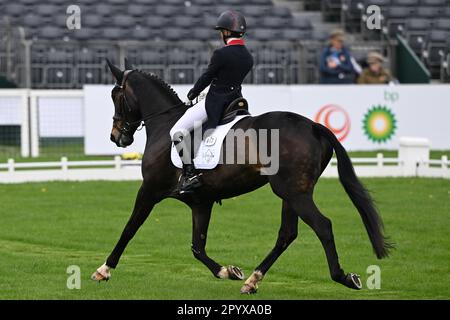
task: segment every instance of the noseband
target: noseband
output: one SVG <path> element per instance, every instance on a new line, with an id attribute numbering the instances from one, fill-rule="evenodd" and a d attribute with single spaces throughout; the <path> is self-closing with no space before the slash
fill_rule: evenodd
<path id="1" fill-rule="evenodd" d="M 184 102 L 179 103 L 170 107 L 170 108 L 151 114 L 136 121 L 128 121 L 126 116 L 126 112 L 131 113 L 132 109 L 128 101 L 125 89 L 126 82 L 130 74 L 137 70 L 135 69 L 131 70 L 125 70 L 120 86 L 116 81 L 115 87 L 119 88 L 122 92 L 123 104 L 120 105 L 122 116 L 123 118 L 118 117 L 114 116 L 112 120 L 122 120 L 123 124 L 121 127 L 114 124 L 113 123 L 113 127 L 117 129 L 121 134 L 128 135 L 139 128 L 142 124 L 142 127 L 145 126 L 145 122 L 149 119 L 165 113 L 172 109 L 183 105 L 186 106 Z"/>

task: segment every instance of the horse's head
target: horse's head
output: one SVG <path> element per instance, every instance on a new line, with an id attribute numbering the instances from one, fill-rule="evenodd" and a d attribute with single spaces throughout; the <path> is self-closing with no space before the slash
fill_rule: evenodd
<path id="1" fill-rule="evenodd" d="M 173 118 L 174 113 L 180 115 L 186 111 L 186 107 L 175 92 L 169 85 L 156 75 L 151 73 L 147 73 L 133 68 L 125 58 L 125 68 L 124 72 L 107 60 L 108 65 L 113 75 L 116 80 L 116 84 L 112 91 L 112 98 L 114 103 L 115 109 L 113 120 L 113 127 L 111 133 L 111 141 L 120 147 L 126 147 L 132 144 L 134 140 L 133 136 L 136 131 L 142 122 L 159 119 L 159 125 L 166 123 L 161 120 L 160 116 L 166 115 Z"/>
<path id="2" fill-rule="evenodd" d="M 116 84 L 112 90 L 112 99 L 114 104 L 115 110 L 113 118 L 113 124 L 110 139 L 119 147 L 126 147 L 132 144 L 134 140 L 133 136 L 140 124 L 140 120 L 142 117 L 138 101 L 134 92 L 128 81 L 129 76 L 135 71 L 126 61 L 126 70 L 122 71 L 108 60 L 107 61 L 108 65 L 113 75 L 116 80 Z"/>

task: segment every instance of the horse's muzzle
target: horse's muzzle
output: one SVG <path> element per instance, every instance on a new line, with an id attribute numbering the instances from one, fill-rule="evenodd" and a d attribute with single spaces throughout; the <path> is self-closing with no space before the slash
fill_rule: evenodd
<path id="1" fill-rule="evenodd" d="M 114 144 L 115 142 L 116 146 L 124 148 L 129 146 L 130 145 L 134 142 L 134 139 L 132 135 L 129 135 L 120 131 L 115 128 L 114 127 L 110 135 L 110 139 Z"/>
<path id="2" fill-rule="evenodd" d="M 130 145 L 134 142 L 134 138 L 131 136 L 127 136 L 129 135 L 122 134 L 119 139 L 119 143 L 120 147 L 126 147 Z"/>

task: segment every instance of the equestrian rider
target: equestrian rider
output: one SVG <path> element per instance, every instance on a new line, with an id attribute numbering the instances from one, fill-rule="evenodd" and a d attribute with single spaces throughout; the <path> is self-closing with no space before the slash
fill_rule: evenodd
<path id="1" fill-rule="evenodd" d="M 225 46 L 214 51 L 207 69 L 200 77 L 187 96 L 190 101 L 195 100 L 205 88 L 210 85 L 205 104 L 199 103 L 189 108 L 169 132 L 172 139 L 183 163 L 183 173 L 179 180 L 178 192 L 182 194 L 191 193 L 201 185 L 200 177 L 196 172 L 193 162 L 196 153 L 191 151 L 191 146 L 183 143 L 191 140 L 186 138 L 194 128 L 194 124 L 207 122 L 205 129 L 215 129 L 220 121 L 224 110 L 231 102 L 242 96 L 241 89 L 242 82 L 253 66 L 253 57 L 245 46 L 243 38 L 246 31 L 246 22 L 244 16 L 236 11 L 228 10 L 220 15 L 215 29 L 219 31 Z"/>

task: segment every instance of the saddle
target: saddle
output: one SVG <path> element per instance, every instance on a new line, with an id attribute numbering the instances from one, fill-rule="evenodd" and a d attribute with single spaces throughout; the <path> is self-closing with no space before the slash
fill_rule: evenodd
<path id="1" fill-rule="evenodd" d="M 225 109 L 223 113 L 219 124 L 210 135 L 201 142 L 194 160 L 195 168 L 200 169 L 213 169 L 218 165 L 221 160 L 221 148 L 224 140 L 227 134 L 234 124 L 238 122 L 242 119 L 250 115 L 248 108 L 248 102 L 243 98 L 238 98 L 230 103 Z M 179 168 L 182 168 L 182 161 L 173 143 L 172 145 L 171 152 L 171 160 L 174 165 Z M 204 130 L 208 122 L 204 122 L 202 130 Z M 193 138 L 191 148 L 194 145 L 195 135 Z"/>
<path id="2" fill-rule="evenodd" d="M 248 110 L 248 103 L 246 99 L 241 97 L 240 97 L 231 102 L 225 109 L 222 115 L 221 121 L 220 121 L 219 125 L 227 124 L 228 123 L 232 121 L 239 115 L 249 115 L 250 113 Z"/>

